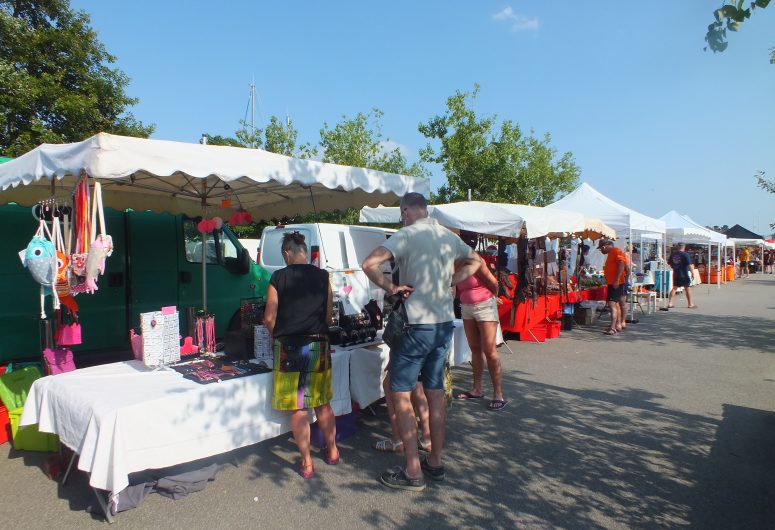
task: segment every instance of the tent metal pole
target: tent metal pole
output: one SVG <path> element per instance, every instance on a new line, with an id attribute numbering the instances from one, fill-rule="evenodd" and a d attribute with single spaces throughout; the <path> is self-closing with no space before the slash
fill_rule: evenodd
<path id="1" fill-rule="evenodd" d="M 207 233 L 203 231 L 202 236 L 202 289 L 203 311 L 207 313 L 207 282 L 206 275 L 207 271 L 206 264 L 206 253 Z M 202 195 L 201 199 L 202 211 L 202 218 L 204 219 L 206 215 L 207 203 L 206 199 L 207 195 L 207 179 L 205 178 L 202 182 Z"/>
<path id="2" fill-rule="evenodd" d="M 712 244 L 709 238 L 708 247 L 708 257 L 706 269 L 707 271 L 707 294 L 710 294 L 710 275 L 712 259 Z"/>

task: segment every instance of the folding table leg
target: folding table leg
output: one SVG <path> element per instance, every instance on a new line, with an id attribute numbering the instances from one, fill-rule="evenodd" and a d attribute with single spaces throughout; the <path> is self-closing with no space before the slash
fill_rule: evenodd
<path id="1" fill-rule="evenodd" d="M 62 486 L 65 486 L 67 482 L 70 473 L 75 459 L 77 455 L 77 453 L 73 452 L 65 472 L 62 478 L 61 483 Z"/>
<path id="2" fill-rule="evenodd" d="M 110 510 L 105 499 L 104 499 L 102 495 L 96 488 L 92 488 L 99 503 L 105 517 L 109 524 L 114 523 L 114 520 L 110 513 Z"/>

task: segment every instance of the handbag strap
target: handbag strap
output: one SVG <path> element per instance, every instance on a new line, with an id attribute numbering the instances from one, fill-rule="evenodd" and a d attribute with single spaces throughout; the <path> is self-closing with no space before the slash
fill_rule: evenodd
<path id="1" fill-rule="evenodd" d="M 92 242 L 96 239 L 97 233 L 97 228 L 96 224 L 98 219 L 100 226 L 100 232 L 103 237 L 106 237 L 106 232 L 102 197 L 101 186 L 100 182 L 95 182 L 94 185 L 91 222 L 91 237 L 90 241 Z"/>
<path id="2" fill-rule="evenodd" d="M 89 206 L 89 189 L 88 178 L 84 175 L 76 188 L 75 201 L 75 208 L 76 214 L 74 220 L 76 237 L 74 253 L 78 254 L 87 252 L 89 243 L 88 238 L 90 234 L 89 215 L 90 211 Z"/>

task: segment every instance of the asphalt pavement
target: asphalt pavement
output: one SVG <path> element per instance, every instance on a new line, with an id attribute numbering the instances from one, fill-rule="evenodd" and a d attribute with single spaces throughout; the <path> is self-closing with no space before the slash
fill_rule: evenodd
<path id="1" fill-rule="evenodd" d="M 671 311 L 638 316 L 640 321 L 614 337 L 602 334 L 605 322 L 577 328 L 543 344 L 509 341 L 513 354 L 501 348 L 504 370 L 504 389 L 510 404 L 501 412 L 486 411 L 487 400 L 453 403 L 448 416 L 447 480 L 430 483 L 422 494 L 386 490 L 376 479 L 385 468 L 402 463 L 399 456 L 376 453 L 370 445 L 389 431 L 383 405 L 359 415 L 357 434 L 341 443 L 342 463 L 332 468 L 316 455 L 317 477 L 305 482 L 291 468 L 297 454 L 289 434 L 217 457 L 221 467 L 216 480 L 204 490 L 177 502 L 152 494 L 139 508 L 119 514 L 115 526 L 123 528 L 449 528 L 775 528 L 775 275 L 758 275 L 726 285 L 694 288 L 699 309 L 689 310 L 683 297 Z M 40 468 L 47 455 L 15 451 L 7 444 L 0 446 L 0 518 L 7 528 L 105 528 L 104 519 L 88 512 L 97 503 L 82 472 L 75 473 L 65 488 L 47 478 Z M 454 368 L 455 390 L 469 389 L 470 368 Z"/>

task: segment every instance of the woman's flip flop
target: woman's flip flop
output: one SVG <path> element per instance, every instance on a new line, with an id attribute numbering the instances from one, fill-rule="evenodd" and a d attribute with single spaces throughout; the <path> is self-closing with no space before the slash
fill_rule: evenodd
<path id="1" fill-rule="evenodd" d="M 491 400 L 488 406 L 488 410 L 493 411 L 500 411 L 504 409 L 507 405 L 509 401 L 503 400 L 493 399 L 495 400 Z"/>

